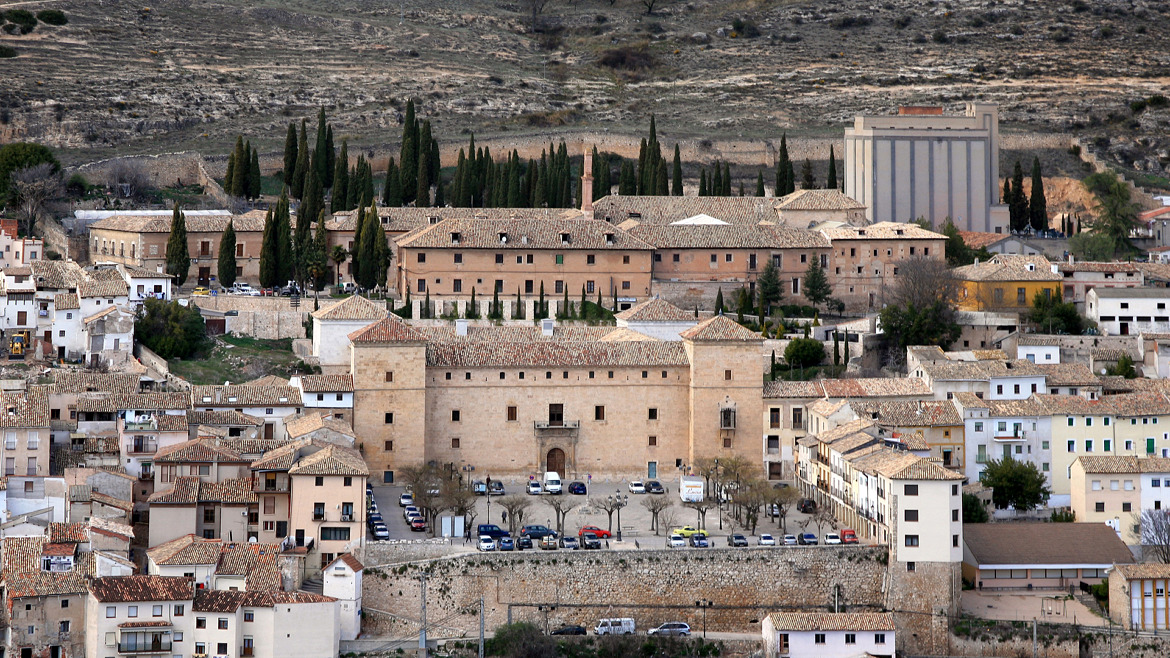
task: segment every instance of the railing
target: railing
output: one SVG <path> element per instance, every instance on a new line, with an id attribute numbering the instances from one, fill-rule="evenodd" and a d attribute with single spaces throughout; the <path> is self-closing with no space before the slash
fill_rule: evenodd
<path id="1" fill-rule="evenodd" d="M 126 448 L 127 454 L 134 455 L 155 454 L 158 449 L 157 443 L 152 442 L 148 443 L 127 443 Z"/>
<path id="2" fill-rule="evenodd" d="M 351 522 L 355 519 L 353 514 L 341 514 L 341 519 L 339 519 L 343 522 Z"/>
<path id="3" fill-rule="evenodd" d="M 132 431 L 141 431 L 158 429 L 154 419 L 144 421 L 130 422 L 125 422 L 125 429 Z"/>
<path id="4" fill-rule="evenodd" d="M 561 429 L 579 429 L 580 421 L 553 421 L 534 421 L 534 429 L 538 430 Z"/>
<path id="5" fill-rule="evenodd" d="M 148 469 L 140 471 L 139 480 L 146 481 L 150 481 L 154 479 L 154 472 Z"/>
<path id="6" fill-rule="evenodd" d="M 149 653 L 162 653 L 171 651 L 171 642 L 169 641 L 152 642 L 147 645 L 140 645 L 137 643 L 129 644 L 118 642 L 118 653 L 138 654 Z"/>
<path id="7" fill-rule="evenodd" d="M 290 489 L 290 483 L 288 478 L 273 480 L 267 480 L 258 478 L 254 480 L 253 491 L 257 493 L 270 492 L 282 492 L 287 493 Z"/>
<path id="8" fill-rule="evenodd" d="M 312 519 L 315 521 L 321 521 L 325 520 L 325 515 L 322 511 L 321 513 L 314 512 Z"/>

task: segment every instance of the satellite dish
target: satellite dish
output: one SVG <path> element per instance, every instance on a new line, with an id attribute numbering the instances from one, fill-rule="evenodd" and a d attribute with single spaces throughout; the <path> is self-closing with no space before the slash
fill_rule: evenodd
<path id="1" fill-rule="evenodd" d="M 248 543 L 254 544 L 258 542 L 257 537 L 253 536 L 248 538 Z"/>

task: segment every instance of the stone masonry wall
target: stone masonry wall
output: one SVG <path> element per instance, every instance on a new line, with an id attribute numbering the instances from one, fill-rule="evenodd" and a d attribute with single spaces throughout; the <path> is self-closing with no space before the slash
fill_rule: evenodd
<path id="1" fill-rule="evenodd" d="M 907 580 L 894 573 L 905 565 L 888 565 L 884 547 L 789 547 L 682 551 L 660 550 L 620 551 L 537 551 L 506 554 L 475 554 L 412 562 L 395 561 L 393 548 L 375 549 L 363 558 L 368 566 L 364 581 L 365 633 L 403 635 L 417 630 L 420 602 L 420 575 L 427 574 L 428 620 L 442 620 L 440 632 L 472 633 L 477 629 L 479 598 L 484 597 L 487 626 L 491 628 L 508 621 L 528 620 L 549 626 L 574 623 L 590 626 L 603 617 L 633 616 L 640 631 L 674 619 L 702 628 L 703 615 L 694 605 L 700 598 L 714 602 L 705 617 L 710 630 L 756 632 L 763 614 L 777 609 L 832 611 L 835 597 L 845 611 L 894 609 L 899 611 L 899 629 L 907 628 L 904 650 L 938 653 L 947 644 L 946 615 L 952 606 L 948 598 L 958 577 L 957 565 L 923 565 Z M 942 615 L 938 623 L 931 623 L 932 613 Z M 539 610 L 536 606 L 556 606 L 555 610 Z"/>

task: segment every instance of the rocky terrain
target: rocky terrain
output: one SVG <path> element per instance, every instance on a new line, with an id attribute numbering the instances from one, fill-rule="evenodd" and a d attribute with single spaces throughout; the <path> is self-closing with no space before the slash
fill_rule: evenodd
<path id="1" fill-rule="evenodd" d="M 35 139 L 63 149 L 71 161 L 192 148 L 209 153 L 225 152 L 240 132 L 271 152 L 279 150 L 287 121 L 309 117 L 323 104 L 343 136 L 369 147 L 396 142 L 403 99 L 415 97 L 442 141 L 463 142 L 471 129 L 482 136 L 548 140 L 550 133 L 600 132 L 639 135 L 653 112 L 666 139 L 775 139 L 782 130 L 798 138 L 835 136 L 857 113 L 890 113 L 900 104 L 943 104 L 956 111 L 966 99 L 999 102 L 1005 131 L 1076 134 L 1105 159 L 1128 169 L 1141 185 L 1167 186 L 1162 168 L 1170 164 L 1170 108 L 1162 98 L 1170 72 L 1170 3 L 1122 0 L 840 0 L 834 3 L 780 0 L 659 0 L 650 16 L 641 0 L 548 0 L 533 34 L 528 0 L 406 0 L 382 2 L 371 0 L 163 0 L 147 4 L 84 0 L 41 2 L 67 12 L 68 26 L 41 26 L 26 36 L 0 35 L 18 57 L 2 60 L 9 75 L 0 92 L 0 140 Z"/>

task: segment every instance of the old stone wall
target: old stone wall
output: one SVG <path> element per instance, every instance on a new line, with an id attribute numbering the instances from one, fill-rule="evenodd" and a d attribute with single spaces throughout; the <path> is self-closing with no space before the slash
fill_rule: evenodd
<path id="1" fill-rule="evenodd" d="M 308 314 L 294 311 L 239 311 L 237 316 L 227 318 L 227 331 L 232 334 L 242 336 L 248 336 L 260 339 L 281 339 L 286 338 L 301 339 L 306 337 L 306 329 L 303 323 Z"/>
<path id="2" fill-rule="evenodd" d="M 792 547 L 729 549 L 714 548 L 703 551 L 642 550 L 634 551 L 541 551 L 501 554 L 473 554 L 411 562 L 395 562 L 396 547 L 371 545 L 374 551 L 363 558 L 367 563 L 387 565 L 367 567 L 363 593 L 367 634 L 403 634 L 417 629 L 420 601 L 420 577 L 426 574 L 428 619 L 442 620 L 445 631 L 471 633 L 477 629 L 479 598 L 484 597 L 487 626 L 494 627 L 511 619 L 554 625 L 577 623 L 588 626 L 605 617 L 633 616 L 640 631 L 669 620 L 680 620 L 702 629 L 703 613 L 694 604 L 701 599 L 714 602 L 705 614 L 710 630 L 756 632 L 763 614 L 777 609 L 831 611 L 835 602 L 848 611 L 895 609 L 899 616 L 899 628 L 907 628 L 905 649 L 938 654 L 947 644 L 947 614 L 954 608 L 949 596 L 957 590 L 958 565 L 922 565 L 908 578 L 900 578 L 904 564 L 887 565 L 887 550 L 882 547 Z M 412 543 L 402 554 L 425 550 Z"/>
<path id="3" fill-rule="evenodd" d="M 458 546 L 453 545 L 447 538 L 432 538 L 423 540 L 409 539 L 403 540 L 367 541 L 363 560 L 367 567 L 380 567 L 455 555 L 465 551 L 462 538 L 457 540 Z"/>

